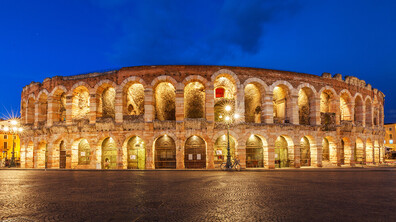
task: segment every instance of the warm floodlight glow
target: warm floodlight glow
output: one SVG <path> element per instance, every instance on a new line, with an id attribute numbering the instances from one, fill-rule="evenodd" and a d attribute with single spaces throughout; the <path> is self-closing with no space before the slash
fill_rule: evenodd
<path id="1" fill-rule="evenodd" d="M 17 125 L 18 122 L 15 120 L 11 120 L 11 124 L 13 125 Z"/>
<path id="2" fill-rule="evenodd" d="M 17 127 L 13 127 L 12 129 L 15 133 L 16 132 L 18 128 Z"/>
<path id="3" fill-rule="evenodd" d="M 218 117 L 221 119 L 224 117 L 221 115 Z"/>
<path id="4" fill-rule="evenodd" d="M 234 114 L 234 118 L 237 119 L 241 116 L 238 114 Z"/>
<path id="5" fill-rule="evenodd" d="M 228 104 L 225 108 L 226 111 L 230 111 L 231 110 L 231 106 L 229 105 Z"/>
<path id="6" fill-rule="evenodd" d="M 9 129 L 6 125 L 4 128 L 4 131 L 8 132 L 9 130 Z"/>
<path id="7" fill-rule="evenodd" d="M 23 128 L 19 128 L 18 131 L 21 132 L 23 131 Z"/>
<path id="8" fill-rule="evenodd" d="M 228 117 L 227 115 L 225 118 L 226 121 L 229 121 L 230 119 L 229 115 Z"/>

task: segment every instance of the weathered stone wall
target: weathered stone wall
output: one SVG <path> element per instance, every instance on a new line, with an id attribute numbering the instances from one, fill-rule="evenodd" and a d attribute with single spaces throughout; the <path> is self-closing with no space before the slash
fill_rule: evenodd
<path id="1" fill-rule="evenodd" d="M 41 83 L 32 83 L 23 89 L 21 99 L 21 116 L 26 128 L 21 147 L 22 167 L 43 167 L 58 168 L 63 160 L 66 168 L 113 168 L 120 169 L 136 166 L 143 166 L 147 169 L 155 169 L 155 161 L 167 153 L 158 153 L 159 148 L 155 149 L 157 139 L 165 135 L 169 136 L 174 142 L 174 147 L 170 150 L 175 153 L 175 168 L 184 168 L 186 160 L 198 160 L 204 156 L 207 168 L 216 168 L 225 158 L 224 141 L 227 131 L 219 110 L 225 104 L 232 104 L 232 111 L 241 114 L 241 118 L 229 127 L 233 158 L 237 156 L 241 161 L 242 167 L 246 166 L 246 150 L 248 138 L 253 134 L 262 140 L 262 152 L 258 152 L 265 168 L 284 167 L 285 163 L 277 163 L 280 154 L 275 141 L 282 141 L 282 146 L 287 148 L 285 152 L 287 165 L 291 167 L 300 167 L 302 162 L 306 165 L 319 167 L 323 165 L 323 141 L 325 137 L 328 142 L 325 146 L 326 165 L 347 165 L 380 163 L 383 159 L 383 143 L 384 139 L 383 116 L 384 94 L 355 77 L 345 77 L 344 81 L 339 73 L 333 76 L 325 72 L 321 77 L 307 74 L 261 69 L 234 67 L 208 66 L 143 66 L 125 68 L 115 71 L 66 77 L 58 76 L 46 79 Z M 205 141 L 205 156 L 198 153 L 185 153 L 185 144 L 188 138 L 193 135 L 198 136 Z M 225 98 L 215 98 L 216 87 L 223 87 L 225 91 Z M 129 153 L 135 152 L 137 156 L 143 151 L 131 151 L 133 147 L 143 147 L 144 158 L 135 156 Z M 144 145 L 128 144 L 131 138 L 140 138 Z M 144 161 L 144 164 L 133 162 L 136 160 Z M 110 163 L 105 163 L 106 157 Z M 196 144 L 197 148 L 203 144 Z"/>

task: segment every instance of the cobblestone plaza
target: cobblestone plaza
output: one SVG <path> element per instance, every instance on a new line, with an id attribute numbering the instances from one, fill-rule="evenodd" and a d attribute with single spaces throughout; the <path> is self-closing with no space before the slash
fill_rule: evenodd
<path id="1" fill-rule="evenodd" d="M 396 195 L 396 168 L 350 169 L 312 169 L 261 171 L 226 172 L 218 171 L 86 171 L 0 170 L 0 221 L 395 221 Z"/>

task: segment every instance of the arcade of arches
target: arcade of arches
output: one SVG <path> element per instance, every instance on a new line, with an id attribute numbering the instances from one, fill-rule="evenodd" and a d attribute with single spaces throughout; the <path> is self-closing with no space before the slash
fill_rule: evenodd
<path id="1" fill-rule="evenodd" d="M 21 139 L 21 166 L 28 168 L 108 169 L 214 169 L 226 161 L 228 145 L 232 159 L 239 158 L 243 168 L 325 167 L 330 166 L 376 164 L 383 162 L 384 114 L 384 94 L 356 77 L 347 77 L 325 74 L 321 76 L 271 70 L 235 67 L 158 66 L 122 69 L 110 72 L 64 77 L 47 78 L 43 83 L 33 83 L 23 88 L 21 103 L 21 119 L 25 126 L 26 137 Z M 234 114 L 240 114 L 238 120 Z M 229 137 L 226 128 L 230 130 Z"/>

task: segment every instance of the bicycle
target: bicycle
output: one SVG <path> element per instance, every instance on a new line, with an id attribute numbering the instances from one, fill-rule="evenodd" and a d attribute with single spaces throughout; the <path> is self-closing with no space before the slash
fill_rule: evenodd
<path id="1" fill-rule="evenodd" d="M 236 158 L 229 168 L 226 168 L 226 162 L 224 162 L 220 165 L 220 169 L 224 171 L 228 169 L 231 170 L 234 168 L 236 169 L 234 170 L 240 171 L 241 169 L 240 161 L 237 159 Z"/>

